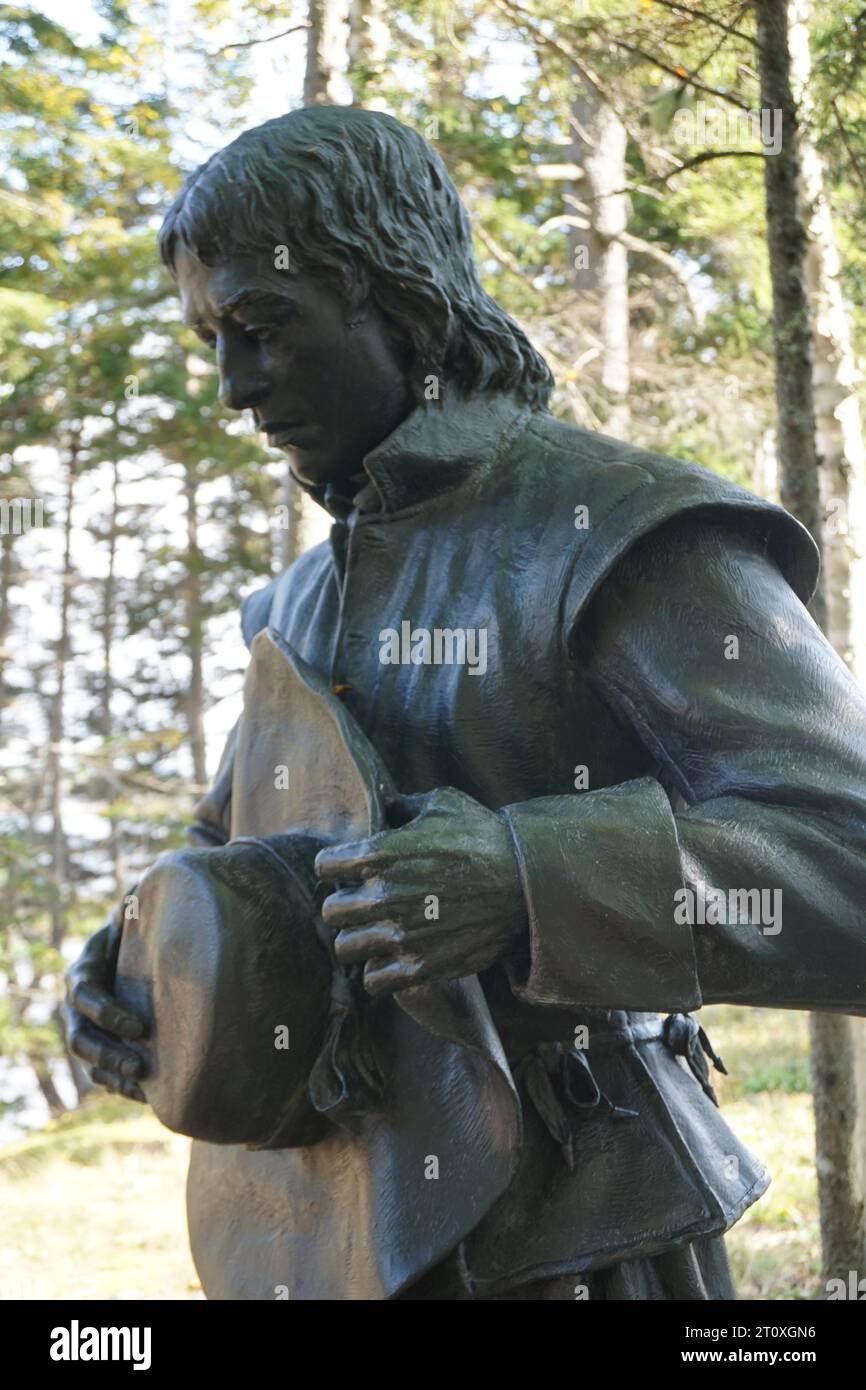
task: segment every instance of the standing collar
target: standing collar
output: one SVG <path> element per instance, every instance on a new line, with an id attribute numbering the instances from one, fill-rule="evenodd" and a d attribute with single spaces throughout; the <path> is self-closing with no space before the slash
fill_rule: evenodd
<path id="1" fill-rule="evenodd" d="M 445 402 L 430 402 L 418 406 L 379 444 L 364 457 L 363 468 L 367 480 L 351 499 L 332 487 L 314 488 L 298 480 L 299 484 L 333 515 L 342 518 L 354 507 L 363 512 L 394 512 L 431 498 L 460 482 L 469 470 L 494 458 L 506 433 L 510 437 L 530 414 L 532 407 L 512 394 L 492 393 Z"/>

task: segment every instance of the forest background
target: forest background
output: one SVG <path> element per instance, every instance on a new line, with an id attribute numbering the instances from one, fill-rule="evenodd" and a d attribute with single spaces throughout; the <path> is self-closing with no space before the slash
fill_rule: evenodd
<path id="1" fill-rule="evenodd" d="M 864 679 L 864 505 L 861 413 L 866 274 L 866 10 L 858 3 L 560 0 L 304 0 L 294 4 L 236 0 L 45 0 L 37 7 L 0 5 L 0 1135 L 0 1184 L 11 1187 L 14 1256 L 0 1286 L 6 1296 L 194 1296 L 179 1207 L 183 1147 L 137 1109 L 96 1096 L 65 1050 L 56 1012 L 65 967 L 131 881 L 161 850 L 177 845 L 239 708 L 246 656 L 237 621 L 239 600 L 324 533 L 324 517 L 292 490 L 283 459 L 217 405 L 214 366 L 188 329 L 156 252 L 155 230 L 182 177 L 243 128 L 305 103 L 352 103 L 392 112 L 434 143 L 470 210 L 484 284 L 541 348 L 557 376 L 553 411 L 580 424 L 703 464 L 792 507 L 823 541 L 825 585 L 816 614 L 859 679 Z M 754 1010 L 709 1010 L 731 1074 L 721 1088 L 735 1128 L 769 1162 L 777 1181 L 732 1242 L 741 1291 L 760 1297 L 823 1297 L 829 1276 L 866 1270 L 866 1043 L 861 1022 Z M 91 1258 L 63 1237 L 63 1201 L 90 1204 Z M 139 1207 L 142 1191 L 161 1216 L 155 1224 Z M 120 1253 L 111 1232 L 131 1231 Z"/>

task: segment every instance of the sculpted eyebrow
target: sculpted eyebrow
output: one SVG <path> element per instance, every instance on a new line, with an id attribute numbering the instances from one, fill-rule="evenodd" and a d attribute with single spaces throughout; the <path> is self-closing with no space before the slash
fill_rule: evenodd
<path id="1" fill-rule="evenodd" d="M 288 307 L 291 301 L 286 298 L 262 291 L 252 290 L 241 290 L 230 296 L 216 305 L 217 312 L 221 315 L 229 314 L 238 308 L 249 305 L 258 306 L 264 309 L 277 310 L 281 307 Z"/>
<path id="2" fill-rule="evenodd" d="M 228 317 L 237 308 L 249 305 L 273 312 L 285 311 L 293 306 L 293 302 L 287 297 L 283 297 L 256 290 L 241 290 L 214 305 L 217 317 Z M 184 326 L 197 330 L 208 330 L 208 322 L 198 316 L 188 316 L 183 319 Z"/>

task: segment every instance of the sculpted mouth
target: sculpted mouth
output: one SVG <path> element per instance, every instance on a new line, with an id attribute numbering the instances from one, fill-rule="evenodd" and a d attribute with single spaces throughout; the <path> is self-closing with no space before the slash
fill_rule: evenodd
<path id="1" fill-rule="evenodd" d="M 289 429 L 301 426 L 302 422 L 294 420 L 279 420 L 263 422 L 259 424 L 259 429 L 263 432 L 269 435 L 274 435 L 282 433 Z"/>
<path id="2" fill-rule="evenodd" d="M 292 442 L 308 428 L 302 421 L 270 421 L 260 425 L 260 429 L 267 434 L 270 445 L 278 447 Z"/>

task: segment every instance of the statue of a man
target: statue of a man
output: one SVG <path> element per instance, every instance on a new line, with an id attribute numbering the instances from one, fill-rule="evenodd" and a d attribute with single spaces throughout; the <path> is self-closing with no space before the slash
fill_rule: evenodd
<path id="1" fill-rule="evenodd" d="M 225 406 L 250 412 L 273 446 L 287 450 L 297 482 L 332 515 L 331 536 L 242 605 L 247 644 L 263 631 L 301 657 L 369 740 L 404 800 L 397 822 L 363 839 L 326 846 L 315 859 L 335 968 L 360 977 L 365 997 L 391 1017 L 435 987 L 453 1003 L 453 984 L 475 977 L 518 1117 L 507 1130 L 482 1103 L 462 1105 L 453 1124 L 472 1136 L 472 1160 L 435 1172 L 397 1180 L 370 1139 L 365 1182 L 345 1179 L 326 1138 L 291 1145 L 295 1176 L 273 1197 L 274 1225 L 253 1246 L 226 1220 L 224 1282 L 204 1281 L 212 1296 L 266 1296 L 236 1271 L 278 1252 L 297 1297 L 710 1299 L 734 1297 L 721 1236 L 766 1187 L 767 1174 L 729 1132 L 716 1107 L 707 1063 L 721 1064 L 690 1012 L 709 1002 L 866 1013 L 866 700 L 805 609 L 818 573 L 814 543 L 790 515 L 707 471 L 559 422 L 546 408 L 552 377 L 542 357 L 479 283 L 467 215 L 439 155 L 417 134 L 389 116 L 346 107 L 302 109 L 245 133 L 193 174 L 167 215 L 159 244 L 178 285 L 187 321 L 215 351 Z M 142 1100 L 141 1024 L 114 996 L 118 920 L 93 938 L 70 976 L 69 1037 L 99 1084 Z M 233 834 L 225 775 L 200 805 L 197 844 L 220 846 Z M 508 1180 L 491 1189 L 481 1155 L 506 1148 Z M 448 1095 L 447 1065 L 428 1062 L 430 1095 Z M 327 1233 L 325 1208 L 343 1210 L 345 1237 Z M 305 1186 L 302 1244 L 293 1183 Z M 341 1125 L 314 1095 L 328 1132 Z M 434 1187 L 442 1220 L 420 1193 Z"/>

